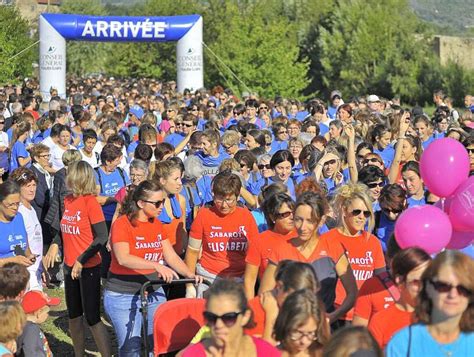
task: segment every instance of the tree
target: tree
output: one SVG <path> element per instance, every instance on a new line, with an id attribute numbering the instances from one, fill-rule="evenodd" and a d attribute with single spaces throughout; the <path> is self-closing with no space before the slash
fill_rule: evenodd
<path id="1" fill-rule="evenodd" d="M 68 41 L 66 47 L 67 70 L 69 74 L 74 74 L 80 76 L 86 75 L 90 73 L 100 72 L 104 72 L 108 59 L 109 54 L 114 51 L 111 43 Z M 99 0 L 65 0 L 60 8 L 62 13 L 96 15 L 107 15 L 106 10 L 101 4 Z"/>
<path id="2" fill-rule="evenodd" d="M 319 62 L 314 66 L 320 70 L 318 74 L 322 79 L 322 83 L 326 92 L 337 87 L 343 90 L 346 94 L 375 92 L 388 97 L 398 93 L 405 101 L 420 95 L 420 89 L 417 81 L 424 58 L 428 55 L 428 43 L 422 36 L 415 35 L 420 29 L 420 23 L 410 10 L 406 0 L 387 0 L 382 2 L 375 0 L 341 0 L 327 23 L 320 25 L 318 29 L 319 36 L 317 40 L 318 52 L 317 57 L 313 57 L 313 61 Z"/>
<path id="3" fill-rule="evenodd" d="M 221 4 L 219 17 L 227 20 L 215 22 L 212 27 L 215 34 L 215 42 L 207 44 L 214 55 L 206 53 L 207 83 L 218 83 L 224 81 L 225 85 L 239 92 L 251 90 L 265 97 L 272 97 L 279 95 L 296 98 L 300 96 L 302 91 L 308 85 L 307 74 L 309 65 L 306 59 L 299 60 L 299 50 L 295 24 L 282 16 L 265 17 L 264 3 L 247 4 L 244 8 L 232 2 L 226 2 Z M 228 67 L 234 72 L 235 76 L 231 74 Z"/>
<path id="4" fill-rule="evenodd" d="M 32 71 L 32 64 L 36 59 L 35 55 L 37 50 L 34 45 L 30 49 L 26 49 L 34 43 L 30 35 L 30 29 L 27 21 L 22 18 L 14 6 L 0 6 L 0 37 L 0 83 L 16 82 L 19 78 L 29 76 Z"/>

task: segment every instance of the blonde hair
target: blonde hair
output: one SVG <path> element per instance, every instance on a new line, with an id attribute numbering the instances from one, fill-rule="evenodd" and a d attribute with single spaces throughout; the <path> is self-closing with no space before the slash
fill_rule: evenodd
<path id="1" fill-rule="evenodd" d="M 6 343 L 17 339 L 19 335 L 21 335 L 24 326 L 26 322 L 26 316 L 23 309 L 18 301 L 10 300 L 12 301 L 6 301 L 0 302 L 0 343 Z"/>
<path id="2" fill-rule="evenodd" d="M 375 220 L 372 203 L 368 190 L 366 186 L 360 183 L 348 183 L 338 188 L 335 197 L 333 205 L 334 205 L 334 211 L 339 213 L 337 218 L 339 226 L 343 226 L 347 231 L 348 229 L 347 225 L 345 221 L 343 211 L 349 206 L 353 200 L 358 199 L 362 200 L 370 212 L 370 215 L 368 229 L 368 235 L 373 231 Z"/>
<path id="3" fill-rule="evenodd" d="M 221 144 L 227 146 L 238 145 L 240 141 L 240 136 L 238 132 L 231 130 L 229 130 L 225 132 L 221 139 Z"/>
<path id="4" fill-rule="evenodd" d="M 66 179 L 66 184 L 68 188 L 72 193 L 74 197 L 78 197 L 84 195 L 89 195 L 87 194 L 96 195 L 97 193 L 96 182 L 93 168 L 85 161 L 78 161 L 72 163 L 68 168 Z"/>
<path id="5" fill-rule="evenodd" d="M 67 167 L 71 165 L 73 163 L 81 160 L 83 158 L 82 157 L 79 151 L 75 149 L 69 149 L 65 151 L 62 156 L 62 160 L 63 164 Z"/>
<path id="6" fill-rule="evenodd" d="M 224 159 L 219 166 L 218 172 L 222 172 L 226 170 L 229 170 L 237 172 L 240 172 L 240 164 L 233 158 L 227 158 L 229 159 Z"/>

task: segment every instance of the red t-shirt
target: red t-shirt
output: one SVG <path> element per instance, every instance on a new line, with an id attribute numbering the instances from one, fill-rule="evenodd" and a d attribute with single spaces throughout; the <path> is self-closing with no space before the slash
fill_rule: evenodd
<path id="1" fill-rule="evenodd" d="M 394 300 L 392 296 L 377 276 L 373 276 L 373 277 L 365 281 L 360 288 L 354 309 L 354 316 L 358 316 L 369 321 L 376 313 L 388 308 L 394 304 Z M 386 283 L 392 285 L 397 289 L 392 280 Z"/>
<path id="2" fill-rule="evenodd" d="M 64 257 L 64 262 L 67 266 L 72 267 L 80 255 L 86 251 L 92 243 L 94 238 L 91 225 L 105 221 L 101 206 L 97 201 L 96 197 L 92 195 L 88 195 L 76 197 L 69 195 L 65 198 L 64 205 L 64 212 L 60 224 L 63 241 Z M 101 264 L 101 258 L 98 252 L 84 264 L 84 267 L 93 267 Z"/>
<path id="3" fill-rule="evenodd" d="M 248 243 L 258 236 L 258 229 L 254 219 L 250 212 L 246 208 L 238 207 L 231 213 L 225 216 L 220 215 L 213 207 L 209 208 L 205 207 L 200 209 L 191 227 L 190 233 L 190 237 L 195 239 L 202 240 L 202 255 L 199 262 L 203 268 L 213 274 L 223 277 L 242 277 L 245 269 L 245 259 Z"/>
<path id="4" fill-rule="evenodd" d="M 252 315 L 254 326 L 245 330 L 246 334 L 259 337 L 263 336 L 265 324 L 265 318 L 266 314 L 260 301 L 260 296 L 256 296 L 248 301 L 248 306 L 252 311 Z"/>
<path id="5" fill-rule="evenodd" d="M 380 346 L 384 349 L 393 335 L 400 330 L 414 322 L 414 315 L 413 313 L 400 310 L 395 304 L 387 309 L 381 311 L 374 315 L 370 321 L 368 327 L 369 330 Z"/>
<path id="6" fill-rule="evenodd" d="M 266 230 L 260 234 L 256 239 L 250 242 L 245 261 L 248 264 L 259 267 L 259 278 L 262 279 L 263 274 L 268 264 L 268 259 L 270 256 L 273 249 L 278 245 L 280 241 L 286 241 L 293 238 L 297 237 L 297 233 L 295 229 L 285 235 L 274 232 L 270 230 Z"/>
<path id="7" fill-rule="evenodd" d="M 327 312 L 332 312 L 334 309 L 334 305 L 336 290 L 336 284 L 338 277 L 336 270 L 336 266 L 338 262 L 344 254 L 344 250 L 341 244 L 336 240 L 331 240 L 323 235 L 319 237 L 319 241 L 311 255 L 307 258 L 300 253 L 298 249 L 294 246 L 292 239 L 287 241 L 281 242 L 272 250 L 269 259 L 269 263 L 276 265 L 283 260 L 291 260 L 310 264 L 315 272 L 321 286 L 320 296 L 324 303 Z"/>
<path id="8" fill-rule="evenodd" d="M 163 261 L 163 254 L 162 241 L 167 239 L 163 229 L 162 223 L 156 218 L 151 222 L 145 222 L 135 221 L 133 226 L 125 214 L 116 219 L 112 226 L 111 233 L 111 244 L 122 242 L 128 243 L 130 255 L 136 256 L 150 261 L 159 262 Z M 154 273 L 155 269 L 130 269 L 119 264 L 114 253 L 114 249 L 112 249 L 112 258 L 110 268 L 110 272 L 119 275 L 144 275 Z"/>
<path id="9" fill-rule="evenodd" d="M 373 276 L 374 270 L 383 268 L 386 266 L 382 248 L 378 239 L 373 235 L 369 235 L 365 232 L 358 236 L 354 237 L 341 234 L 338 229 L 332 229 L 323 235 L 329 240 L 335 240 L 340 242 L 343 247 L 348 258 L 356 280 L 357 286 L 360 289 L 363 283 Z M 336 305 L 340 305 L 344 300 L 346 296 L 344 288 L 340 280 L 337 285 L 336 294 Z M 352 320 L 353 312 L 353 308 L 341 319 Z"/>

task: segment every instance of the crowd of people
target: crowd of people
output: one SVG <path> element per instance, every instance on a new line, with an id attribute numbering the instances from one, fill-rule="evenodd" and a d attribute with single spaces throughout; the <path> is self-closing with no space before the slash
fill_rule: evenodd
<path id="1" fill-rule="evenodd" d="M 254 93 L 244 93 L 242 98 L 221 87 L 178 93 L 175 83 L 147 79 L 77 78 L 69 80 L 67 98 L 60 98 L 52 87 L 48 103 L 41 99 L 35 79 L 26 79 L 22 86 L 3 86 L 0 91 L 0 356 L 49 356 L 53 355 L 40 326 L 48 317 L 49 307 L 61 302 L 47 295 L 47 288 L 64 289 L 70 335 L 76 357 L 85 354 L 85 325 L 89 328 L 102 357 L 114 354 L 107 324 L 114 328 L 119 356 L 141 356 L 144 338 L 153 351 L 153 317 L 161 305 L 174 298 L 206 299 L 203 315 L 205 323 L 187 348 L 179 352 L 182 356 L 395 356 L 474 356 L 474 254 L 472 243 L 462 250 L 446 250 L 432 257 L 419 247 L 400 248 L 394 235 L 396 219 L 409 207 L 435 204 L 439 199 L 424 186 L 419 163 L 423 150 L 438 139 L 449 137 L 462 143 L 470 157 L 470 174 L 474 174 L 474 95 L 465 96 L 465 109 L 457 110 L 442 89 L 434 93 L 435 112 L 426 114 L 420 106 L 405 108 L 398 98 L 385 99 L 373 94 L 345 99 L 339 90 L 331 92 L 328 103 L 318 97 L 305 102 L 284 98 L 263 99 Z M 153 282 L 146 292 L 146 316 L 142 316 L 141 286 Z M 184 278 L 190 279 L 186 286 L 157 284 L 158 279 L 168 283 Z"/>

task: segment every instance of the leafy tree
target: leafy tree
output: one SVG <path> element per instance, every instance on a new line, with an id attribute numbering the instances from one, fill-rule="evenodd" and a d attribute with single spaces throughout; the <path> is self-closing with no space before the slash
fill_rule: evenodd
<path id="1" fill-rule="evenodd" d="M 66 45 L 66 62 L 68 74 L 74 74 L 79 76 L 83 76 L 90 73 L 99 72 L 104 72 L 109 54 L 112 52 L 113 44 L 109 43 L 94 42 L 68 41 Z M 106 11 L 99 0 L 65 0 L 60 7 L 61 13 L 76 14 L 99 15 L 107 15 Z"/>
<path id="2" fill-rule="evenodd" d="M 341 0 L 327 23 L 321 25 L 318 29 L 319 37 L 317 41 L 319 56 L 312 61 L 319 61 L 320 76 L 324 87 L 328 91 L 336 87 L 347 91 L 345 94 L 375 92 L 387 96 L 398 94 L 405 100 L 415 97 L 420 94 L 418 82 L 417 82 L 423 58 L 428 55 L 428 44 L 422 36 L 418 37 L 415 35 L 419 29 L 419 21 L 411 12 L 406 0 L 387 0 L 382 2 L 374 0 Z"/>
<path id="3" fill-rule="evenodd" d="M 208 46 L 219 59 L 208 53 L 206 59 L 207 82 L 212 83 L 218 83 L 224 81 L 226 86 L 233 88 L 238 92 L 246 90 L 256 91 L 261 95 L 268 97 L 279 95 L 290 97 L 299 97 L 302 91 L 308 84 L 306 77 L 309 64 L 305 59 L 299 60 L 299 50 L 296 32 L 296 25 L 282 16 L 276 16 L 269 18 L 264 15 L 262 3 L 250 4 L 241 8 L 233 2 L 227 2 L 220 7 L 221 15 L 216 17 L 223 17 L 227 20 L 213 23 L 213 30 L 215 34 L 215 41 Z M 222 63 L 226 64 L 235 74 L 237 78 L 234 77 Z"/>
<path id="4" fill-rule="evenodd" d="M 32 69 L 32 64 L 36 59 L 37 48 L 33 46 L 24 52 L 20 53 L 34 43 L 30 36 L 30 29 L 27 21 L 22 18 L 14 6 L 0 6 L 0 72 L 0 83 L 13 82 L 22 77 L 30 76 Z"/>

